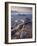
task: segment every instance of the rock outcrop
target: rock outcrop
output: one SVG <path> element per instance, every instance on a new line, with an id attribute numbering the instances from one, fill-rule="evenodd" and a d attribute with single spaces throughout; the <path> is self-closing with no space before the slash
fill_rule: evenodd
<path id="1" fill-rule="evenodd" d="M 32 23 L 30 22 L 25 22 L 27 23 L 23 23 L 16 26 L 15 28 L 11 29 L 11 39 L 21 39 L 28 38 L 32 38 Z"/>

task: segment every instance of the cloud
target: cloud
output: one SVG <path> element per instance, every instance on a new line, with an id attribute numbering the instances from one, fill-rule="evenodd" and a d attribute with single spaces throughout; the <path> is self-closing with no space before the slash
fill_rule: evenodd
<path id="1" fill-rule="evenodd" d="M 14 6 L 16 7 L 12 7 L 10 8 L 14 11 L 23 12 L 30 12 L 28 13 L 32 12 L 32 8 L 30 7 L 18 7 Z"/>

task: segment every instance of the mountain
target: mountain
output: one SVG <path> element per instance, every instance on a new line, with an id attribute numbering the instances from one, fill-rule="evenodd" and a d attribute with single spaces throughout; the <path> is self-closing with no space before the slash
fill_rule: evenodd
<path id="1" fill-rule="evenodd" d="M 24 13 L 20 12 L 20 13 L 16 11 L 11 11 L 11 39 L 20 39 L 27 38 L 31 38 L 32 36 L 32 14 L 30 13 Z"/>

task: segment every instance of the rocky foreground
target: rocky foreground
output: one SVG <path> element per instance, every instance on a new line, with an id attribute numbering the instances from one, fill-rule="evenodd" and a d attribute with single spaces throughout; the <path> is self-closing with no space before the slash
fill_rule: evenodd
<path id="1" fill-rule="evenodd" d="M 23 39 L 28 38 L 32 38 L 32 23 L 30 22 L 25 22 L 27 23 L 22 23 L 18 25 L 14 28 L 11 28 L 11 39 Z"/>

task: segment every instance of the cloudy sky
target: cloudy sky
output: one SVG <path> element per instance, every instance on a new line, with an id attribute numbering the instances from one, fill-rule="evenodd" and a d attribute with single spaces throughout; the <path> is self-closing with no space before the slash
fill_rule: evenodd
<path id="1" fill-rule="evenodd" d="M 12 5 L 11 10 L 20 12 L 31 13 L 32 13 L 32 8 L 30 7 L 19 7 L 13 6 Z"/>

